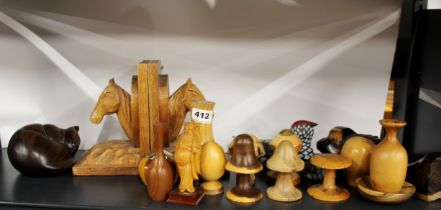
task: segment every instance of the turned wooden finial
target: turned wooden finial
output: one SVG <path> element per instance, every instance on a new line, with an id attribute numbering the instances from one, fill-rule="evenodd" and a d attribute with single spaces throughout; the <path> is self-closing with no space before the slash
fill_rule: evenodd
<path id="1" fill-rule="evenodd" d="M 350 195 L 349 191 L 341 187 L 336 186 L 335 181 L 335 170 L 348 168 L 352 165 L 352 161 L 349 159 L 340 155 L 334 154 L 319 154 L 312 157 L 311 160 L 312 165 L 319 167 L 324 169 L 324 179 L 322 185 L 314 185 L 308 188 L 307 192 L 311 196 L 316 199 L 324 201 L 342 201 L 348 199 Z"/>

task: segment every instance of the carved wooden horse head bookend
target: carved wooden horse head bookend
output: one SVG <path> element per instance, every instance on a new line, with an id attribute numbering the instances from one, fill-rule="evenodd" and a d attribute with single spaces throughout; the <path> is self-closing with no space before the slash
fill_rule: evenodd
<path id="1" fill-rule="evenodd" d="M 138 136 L 133 132 L 131 114 L 131 105 L 130 107 L 131 99 L 131 95 L 118 85 L 112 77 L 109 81 L 108 86 L 103 90 L 92 112 L 90 117 L 90 121 L 95 124 L 99 124 L 102 120 L 105 115 L 116 113 L 120 124 L 124 132 L 130 140 L 137 143 Z"/>

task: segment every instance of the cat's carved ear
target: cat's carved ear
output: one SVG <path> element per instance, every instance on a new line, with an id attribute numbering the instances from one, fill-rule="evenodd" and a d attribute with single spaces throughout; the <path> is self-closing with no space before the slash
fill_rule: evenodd
<path id="1" fill-rule="evenodd" d="M 114 85 L 116 84 L 114 78 L 112 78 L 109 80 L 109 84 Z"/>

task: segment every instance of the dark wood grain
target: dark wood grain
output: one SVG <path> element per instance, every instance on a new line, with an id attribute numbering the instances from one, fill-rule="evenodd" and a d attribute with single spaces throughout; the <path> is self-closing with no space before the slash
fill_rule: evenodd
<path id="1" fill-rule="evenodd" d="M 157 131 L 155 134 L 156 139 L 155 144 L 155 158 L 149 162 L 150 164 L 145 172 L 148 193 L 151 199 L 155 201 L 162 201 L 166 200 L 168 192 L 172 191 L 173 183 L 173 171 L 171 166 L 169 162 L 166 158 L 163 152 L 163 136 L 164 126 L 161 124 L 156 124 L 154 130 Z"/>
<path id="2" fill-rule="evenodd" d="M 57 126 L 48 124 L 44 125 L 40 124 L 31 124 L 23 127 L 16 131 L 9 142 L 8 147 L 8 153 L 9 159 L 14 167 L 24 175 L 33 176 L 50 176 L 57 175 L 69 172 L 75 163 L 74 157 L 80 145 L 80 138 L 78 134 L 79 128 L 76 126 L 65 129 L 58 128 Z"/>

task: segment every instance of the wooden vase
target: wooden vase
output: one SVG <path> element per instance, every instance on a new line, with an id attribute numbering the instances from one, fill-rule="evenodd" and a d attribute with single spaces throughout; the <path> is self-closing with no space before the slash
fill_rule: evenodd
<path id="1" fill-rule="evenodd" d="M 155 140 L 155 158 L 150 161 L 144 161 L 145 164 L 144 169 L 144 178 L 147 184 L 148 193 L 151 199 L 155 201 L 164 201 L 167 197 L 168 192 L 172 191 L 173 183 L 173 172 L 172 167 L 169 162 L 166 158 L 163 152 L 163 138 L 162 134 L 163 128 L 162 124 L 160 125 L 155 125 L 156 128 L 155 131 L 161 131 L 156 133 L 157 142 Z"/>
<path id="2" fill-rule="evenodd" d="M 198 125 L 198 132 L 201 139 L 202 144 L 201 157 L 201 165 L 200 167 L 201 171 L 201 175 L 205 181 L 201 184 L 207 195 L 214 195 L 219 194 L 223 192 L 223 188 L 222 184 L 218 181 L 224 173 L 225 169 L 226 160 L 224 152 L 221 146 L 215 141 L 212 130 L 212 125 L 213 111 L 215 103 L 207 101 L 200 101 L 192 103 L 192 121 Z M 195 115 L 194 111 L 201 111 L 202 109 L 202 113 L 212 115 L 207 117 L 204 121 L 199 120 Z"/>
<path id="3" fill-rule="evenodd" d="M 382 142 L 377 145 L 372 152 L 370 162 L 370 178 L 373 189 L 381 192 L 390 193 L 395 193 L 400 192 L 404 183 L 407 171 L 408 156 L 406 150 L 400 143 L 397 137 L 398 130 L 406 125 L 406 122 L 392 119 L 386 119 L 384 120 L 380 120 L 380 124 L 386 129 L 386 135 Z"/>

